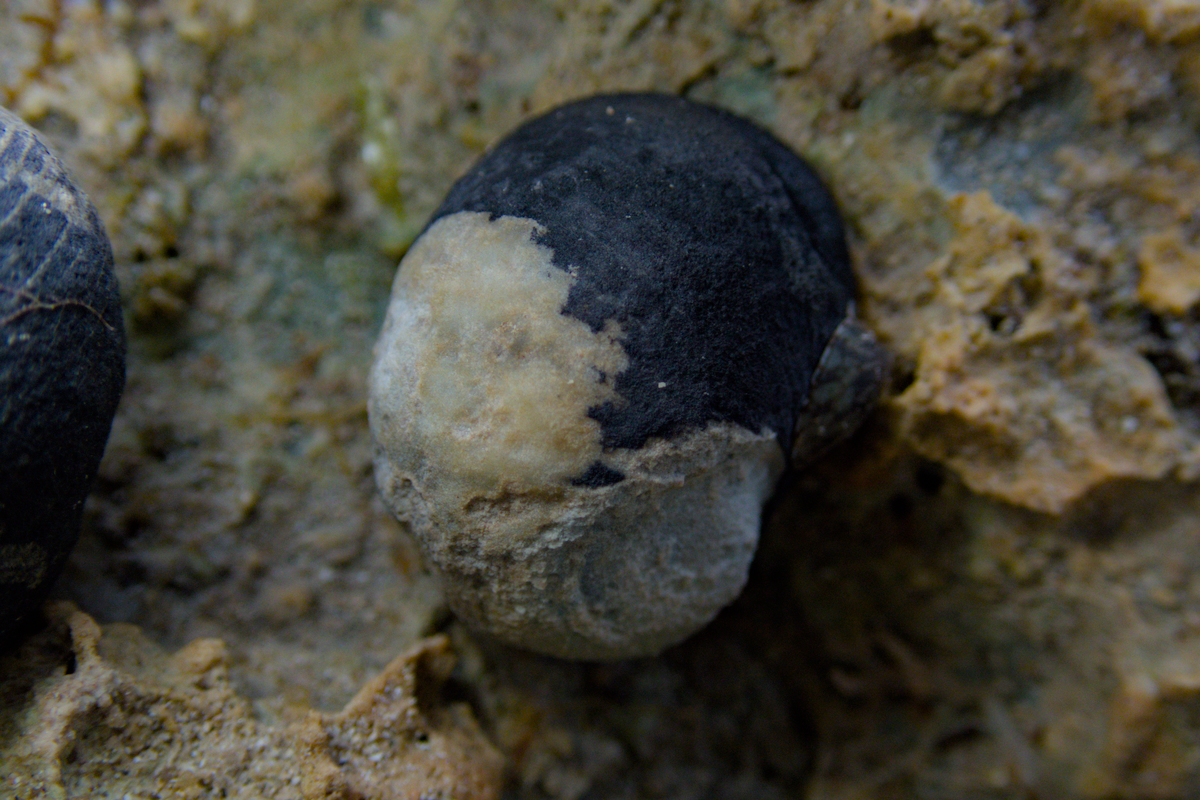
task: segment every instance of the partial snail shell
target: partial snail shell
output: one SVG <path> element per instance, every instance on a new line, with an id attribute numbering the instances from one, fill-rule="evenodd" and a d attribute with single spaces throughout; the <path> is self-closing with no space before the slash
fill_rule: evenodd
<path id="1" fill-rule="evenodd" d="M 70 181 L 62 164 L 22 120 L 0 107 L 0 651 L 12 644 L 61 570 L 78 535 L 82 509 L 102 455 L 125 379 L 125 339 L 111 247 L 94 205 Z"/>

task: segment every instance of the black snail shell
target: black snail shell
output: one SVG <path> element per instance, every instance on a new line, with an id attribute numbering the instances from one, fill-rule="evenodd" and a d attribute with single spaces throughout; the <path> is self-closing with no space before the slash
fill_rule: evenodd
<path id="1" fill-rule="evenodd" d="M 773 136 L 738 116 L 669 95 L 633 94 L 595 97 L 563 106 L 523 125 L 494 147 L 452 189 L 400 265 L 371 376 L 369 410 L 380 490 L 396 515 L 407 522 L 442 577 L 450 606 L 466 621 L 516 645 L 561 657 L 606 659 L 655 653 L 700 628 L 741 591 L 758 540 L 762 508 L 788 463 L 804 459 L 856 426 L 876 400 L 887 359 L 870 334 L 852 319 L 853 278 L 842 225 L 832 197 L 807 165 Z"/>
<path id="2" fill-rule="evenodd" d="M 125 339 L 111 247 L 97 212 L 85 195 L 71 183 L 62 164 L 21 119 L 0 107 L 0 650 L 13 642 L 61 570 L 78 534 L 82 509 L 102 455 L 125 379 Z"/>

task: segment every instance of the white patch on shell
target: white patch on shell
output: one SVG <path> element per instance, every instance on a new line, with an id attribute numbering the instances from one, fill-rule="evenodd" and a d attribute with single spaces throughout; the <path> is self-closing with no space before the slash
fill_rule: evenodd
<path id="1" fill-rule="evenodd" d="M 610 378 L 627 366 L 615 322 L 596 334 L 583 322 L 562 314 L 573 278 L 551 263 L 551 250 L 532 241 L 537 223 L 507 216 L 491 221 L 485 213 L 463 212 L 440 219 L 418 239 L 400 265 L 371 377 L 370 399 L 372 433 L 390 464 L 408 475 L 436 476 L 440 502 L 465 504 L 471 497 L 499 492 L 523 492 L 568 482 L 601 456 L 600 425 L 588 416 L 588 409 L 606 401 L 619 402 L 610 382 L 601 383 L 602 373 Z"/>

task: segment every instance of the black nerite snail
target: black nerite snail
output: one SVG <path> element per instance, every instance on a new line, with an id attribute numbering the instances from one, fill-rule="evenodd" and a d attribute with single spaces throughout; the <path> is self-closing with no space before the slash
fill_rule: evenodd
<path id="1" fill-rule="evenodd" d="M 758 540 L 762 508 L 789 462 L 801 461 L 857 425 L 877 396 L 887 360 L 872 336 L 853 319 L 853 278 L 841 223 L 833 199 L 809 167 L 769 133 L 732 114 L 669 95 L 633 94 L 594 97 L 557 108 L 523 125 L 493 148 L 452 189 L 401 263 L 372 371 L 369 407 L 379 485 L 388 504 L 411 528 L 442 577 L 450 604 L 464 620 L 519 646 L 568 658 L 620 658 L 654 653 L 698 630 L 741 591 Z"/>
<path id="2" fill-rule="evenodd" d="M 125 380 L 125 342 L 111 247 L 95 207 L 70 181 L 60 161 L 52 155 L 37 135 L 17 117 L 0 107 L 0 650 L 11 643 L 57 576 L 77 538 L 83 505 L 99 464 Z"/>

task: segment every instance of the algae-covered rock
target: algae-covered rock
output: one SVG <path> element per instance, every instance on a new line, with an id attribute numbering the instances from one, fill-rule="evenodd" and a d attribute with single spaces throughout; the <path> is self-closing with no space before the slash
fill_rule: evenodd
<path id="1" fill-rule="evenodd" d="M 509 794 L 530 799 L 591 797 L 1188 798 L 1196 795 L 1200 510 L 1200 313 L 1194 298 L 1200 170 L 1200 41 L 1193 4 L 1169 0 L 931 1 L 533 2 L 70 2 L 0 3 L 0 98 L 34 124 L 90 194 L 109 232 L 131 324 L 128 386 L 60 591 L 103 622 L 132 623 L 167 650 L 216 636 L 229 648 L 228 679 L 265 719 L 312 706 L 332 715 L 404 648 L 444 630 L 461 658 L 444 691 L 468 702 L 504 758 Z M 654 658 L 597 665 L 566 664 L 503 648 L 459 626 L 409 531 L 392 519 L 373 484 L 366 381 L 398 259 L 455 181 L 508 132 L 553 107 L 591 94 L 652 90 L 716 105 L 751 119 L 812 164 L 839 204 L 859 289 L 856 314 L 896 356 L 881 408 L 847 444 L 785 481 L 766 514 L 744 593 L 696 636 Z"/>

